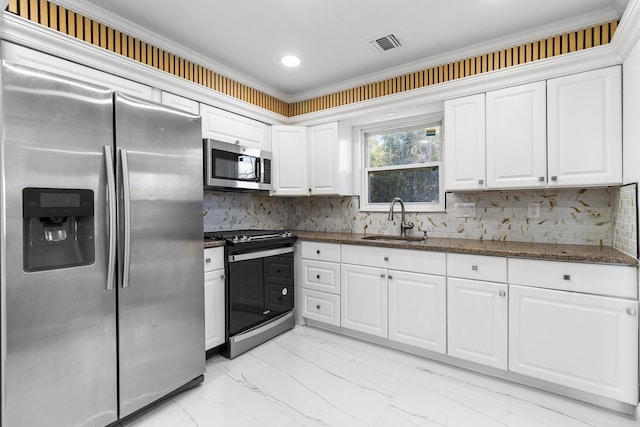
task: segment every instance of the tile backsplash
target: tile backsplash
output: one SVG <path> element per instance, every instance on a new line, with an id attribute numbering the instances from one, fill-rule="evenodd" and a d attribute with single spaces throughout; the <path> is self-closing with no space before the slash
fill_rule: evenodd
<path id="1" fill-rule="evenodd" d="M 637 257 L 636 204 L 636 185 L 630 186 L 582 189 L 559 189 L 447 193 L 447 211 L 443 213 L 407 213 L 407 221 L 415 223 L 415 228 L 408 234 L 421 235 L 424 230 L 432 237 L 458 238 L 553 243 L 563 243 L 613 246 Z M 374 234 L 400 234 L 400 213 L 394 214 L 394 221 L 387 220 L 388 212 L 359 212 L 357 197 L 314 197 L 284 198 L 264 196 L 256 193 L 206 192 L 204 199 L 204 225 L 206 231 L 249 228 L 283 228 L 316 231 L 347 232 Z M 476 203 L 476 218 L 456 218 L 453 206 L 457 203 Z M 528 205 L 533 202 L 540 204 L 540 218 L 528 218 Z"/>

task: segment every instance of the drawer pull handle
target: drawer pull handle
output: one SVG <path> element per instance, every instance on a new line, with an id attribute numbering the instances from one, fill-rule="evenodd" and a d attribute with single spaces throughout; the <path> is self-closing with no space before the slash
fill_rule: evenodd
<path id="1" fill-rule="evenodd" d="M 628 315 L 632 316 L 636 316 L 637 314 L 637 310 L 634 308 L 628 308 L 626 311 Z"/>
<path id="2" fill-rule="evenodd" d="M 476 265 L 472 265 L 472 271 L 478 271 L 478 266 Z"/>
<path id="3" fill-rule="evenodd" d="M 391 280 L 393 279 L 393 276 L 392 275 L 388 275 L 388 279 Z"/>
<path id="4" fill-rule="evenodd" d="M 319 310 L 320 310 L 321 306 L 319 303 L 317 306 L 316 304 L 316 309 Z"/>
<path id="5" fill-rule="evenodd" d="M 563 275 L 563 280 L 567 281 L 571 280 L 571 279 L 570 275 Z"/>
<path id="6" fill-rule="evenodd" d="M 499 295 L 500 297 L 504 297 L 506 296 L 506 292 L 504 291 L 499 291 Z"/>
<path id="7" fill-rule="evenodd" d="M 316 252 L 319 256 L 320 253 L 320 250 L 316 250 Z"/>
<path id="8" fill-rule="evenodd" d="M 317 279 L 320 279 L 320 275 L 318 273 L 316 276 Z"/>
<path id="9" fill-rule="evenodd" d="M 386 277 L 385 274 L 381 273 L 383 274 L 380 274 L 380 277 L 384 279 Z"/>
<path id="10" fill-rule="evenodd" d="M 387 256 L 385 256 L 384 259 L 384 261 L 388 262 L 389 261 L 389 257 Z"/>
<path id="11" fill-rule="evenodd" d="M 206 263 L 210 263 L 211 262 L 211 258 L 206 258 L 205 261 Z"/>

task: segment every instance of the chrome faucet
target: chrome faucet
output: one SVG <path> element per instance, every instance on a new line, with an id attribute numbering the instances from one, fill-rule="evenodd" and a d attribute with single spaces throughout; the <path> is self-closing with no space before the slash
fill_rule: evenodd
<path id="1" fill-rule="evenodd" d="M 393 209 L 396 202 L 399 202 L 401 206 L 401 222 L 400 226 L 401 230 L 401 236 L 406 237 L 406 230 L 414 228 L 414 223 L 405 223 L 405 206 L 403 201 L 398 196 L 392 200 L 389 211 L 388 220 L 393 221 Z"/>

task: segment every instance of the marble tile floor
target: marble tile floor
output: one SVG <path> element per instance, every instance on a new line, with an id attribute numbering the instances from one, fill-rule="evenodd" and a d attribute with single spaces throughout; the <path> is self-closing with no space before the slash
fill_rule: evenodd
<path id="1" fill-rule="evenodd" d="M 615 427 L 640 426 L 640 422 L 627 416 L 481 375 L 313 328 L 300 326 L 232 360 L 217 356 L 208 361 L 204 384 L 175 397 L 159 407 L 128 423 L 125 427 L 294 426 L 441 426 L 462 427 L 501 426 L 518 427 L 541 426 L 570 427 Z"/>

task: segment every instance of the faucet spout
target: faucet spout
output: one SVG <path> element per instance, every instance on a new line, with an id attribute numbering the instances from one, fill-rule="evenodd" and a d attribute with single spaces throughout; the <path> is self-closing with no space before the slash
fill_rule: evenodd
<path id="1" fill-rule="evenodd" d="M 388 216 L 388 220 L 393 220 L 393 209 L 396 203 L 396 202 L 400 203 L 401 209 L 401 221 L 400 228 L 401 226 L 400 235 L 406 238 L 406 230 L 414 227 L 414 223 L 407 223 L 405 220 L 405 207 L 404 203 L 401 198 L 395 197 L 392 201 L 390 205 L 389 215 Z"/>

